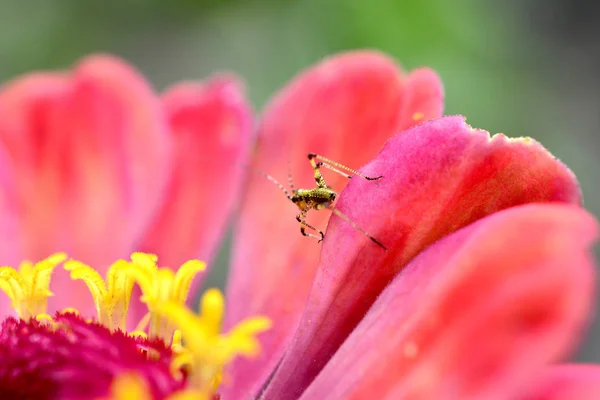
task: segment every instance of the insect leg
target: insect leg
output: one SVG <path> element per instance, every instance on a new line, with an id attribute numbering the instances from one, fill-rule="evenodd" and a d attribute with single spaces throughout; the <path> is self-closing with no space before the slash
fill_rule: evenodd
<path id="1" fill-rule="evenodd" d="M 313 153 L 309 153 L 308 156 L 309 161 L 313 169 L 314 175 L 315 180 L 319 188 L 327 188 L 326 182 L 325 181 L 319 169 L 322 164 L 323 163 L 316 163 L 314 159 L 316 155 Z"/>
<path id="2" fill-rule="evenodd" d="M 366 236 L 372 241 L 380 247 L 387 251 L 387 248 L 380 242 L 362 228 L 359 226 L 347 216 L 337 209 L 331 206 L 327 207 L 332 211 L 332 213 L 338 216 L 348 223 L 354 228 L 365 235 Z"/>
<path id="3" fill-rule="evenodd" d="M 306 222 L 306 214 L 307 213 L 303 212 L 296 216 L 297 221 L 301 224 L 301 226 L 300 230 L 302 235 L 304 236 L 311 237 L 318 240 L 318 242 L 321 242 L 324 238 L 324 233 L 320 230 L 310 225 Z M 319 233 L 320 237 L 306 232 L 306 228 L 309 228 Z"/>
<path id="4" fill-rule="evenodd" d="M 318 168 L 323 166 L 351 180 L 352 176 L 347 173 L 342 171 L 346 171 L 363 178 L 369 180 L 377 180 L 382 178 L 383 176 L 374 177 L 370 177 L 363 174 L 355 170 L 345 166 L 339 163 L 317 154 L 313 153 L 309 153 L 308 158 L 312 161 L 310 165 L 314 164 L 313 168 Z M 314 161 L 315 157 L 316 158 L 322 161 L 315 163 Z"/>

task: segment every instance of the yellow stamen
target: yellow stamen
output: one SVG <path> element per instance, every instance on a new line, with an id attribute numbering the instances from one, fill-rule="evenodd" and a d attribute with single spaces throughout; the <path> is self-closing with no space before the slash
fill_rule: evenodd
<path id="1" fill-rule="evenodd" d="M 193 366 L 193 355 L 184 348 L 179 352 L 174 354 L 170 366 L 170 370 L 171 374 L 175 379 L 180 380 L 183 378 L 182 370 L 191 370 Z"/>
<path id="2" fill-rule="evenodd" d="M 64 263 L 64 268 L 69 271 L 72 279 L 80 279 L 84 281 L 91 293 L 96 307 L 99 322 L 110 329 L 126 330 L 126 318 L 130 300 L 133 284 L 133 280 L 128 275 L 127 271 L 129 263 L 123 260 L 119 260 L 112 264 L 108 270 L 106 276 L 106 282 L 96 270 L 87 265 L 75 260 L 70 260 Z"/>
<path id="3" fill-rule="evenodd" d="M 144 253 L 134 253 L 130 256 L 132 261 L 127 269 L 130 275 L 139 285 L 143 294 L 142 299 L 148 306 L 150 314 L 149 331 L 149 337 L 159 337 L 166 341 L 170 341 L 175 327 L 165 318 L 156 312 L 154 305 L 166 302 L 172 302 L 181 305 L 185 304 L 192 280 L 198 273 L 206 268 L 206 264 L 197 260 L 192 260 L 185 263 L 174 273 L 170 268 L 158 268 L 157 263 L 157 256 Z"/>
<path id="4" fill-rule="evenodd" d="M 182 369 L 190 369 L 193 363 L 193 359 L 191 354 L 182 344 L 182 332 L 178 329 L 174 332 L 172 341 L 171 348 L 173 355 L 173 359 L 170 367 L 171 373 L 176 379 L 180 379 L 184 376 L 181 374 Z"/>
<path id="5" fill-rule="evenodd" d="M 38 314 L 35 318 L 37 321 L 42 323 L 47 324 L 47 326 L 54 330 L 56 330 L 61 324 L 54 321 L 54 319 L 49 315 L 45 313 L 41 313 L 43 314 Z"/>
<path id="6" fill-rule="evenodd" d="M 49 315 L 45 313 L 41 313 L 36 316 L 35 319 L 40 322 L 44 321 L 54 323 L 54 322 L 53 318 Z"/>
<path id="7" fill-rule="evenodd" d="M 114 379 L 111 389 L 112 398 L 116 400 L 137 399 L 143 400 L 152 398 L 151 394 L 143 378 L 134 373 L 126 373 Z"/>
<path id="8" fill-rule="evenodd" d="M 147 334 L 144 331 L 136 330 L 131 332 L 130 331 L 129 335 L 134 337 L 145 338 L 143 339 L 147 338 Z"/>
<path id="9" fill-rule="evenodd" d="M 221 292 L 216 289 L 210 289 L 202 296 L 200 314 L 196 315 L 180 304 L 173 302 L 160 303 L 152 304 L 156 311 L 170 320 L 178 326 L 186 340 L 186 348 L 191 355 L 191 372 L 189 378 L 189 383 L 191 387 L 208 396 L 215 391 L 215 386 L 220 383 L 223 367 L 239 355 L 250 357 L 257 356 L 260 346 L 256 336 L 270 328 L 271 324 L 270 319 L 262 317 L 250 318 L 237 325 L 228 334 L 220 334 L 220 330 L 224 311 L 224 301 Z M 188 356 L 174 357 L 173 363 L 179 366 L 184 365 L 181 358 Z"/>
<path id="10" fill-rule="evenodd" d="M 35 317 L 39 314 L 45 314 L 47 307 L 47 297 L 54 295 L 49 289 L 50 280 L 53 270 L 62 262 L 67 258 L 66 254 L 62 253 L 57 253 L 33 265 L 31 262 L 25 261 L 21 264 L 18 271 L 13 268 L 5 266 L 0 268 L 0 287 L 9 297 L 15 310 L 20 318 L 25 319 Z"/>
<path id="11" fill-rule="evenodd" d="M 173 336 L 172 343 L 171 347 L 173 351 L 177 351 L 183 347 L 182 344 L 182 334 L 181 330 L 177 329 L 174 333 Z"/>
<path id="12" fill-rule="evenodd" d="M 70 313 L 74 314 L 79 315 L 79 311 L 76 309 L 72 307 L 67 307 L 62 310 L 61 313 Z"/>
<path id="13" fill-rule="evenodd" d="M 111 386 L 111 396 L 100 400 L 152 400 L 153 397 L 145 380 L 137 374 L 132 372 L 128 372 L 122 374 L 115 378 Z M 197 392 L 189 390 L 181 390 L 168 396 L 165 400 L 208 400 L 208 398 Z"/>
<path id="14" fill-rule="evenodd" d="M 197 391 L 193 390 L 181 390 L 179 391 L 174 393 L 169 396 L 168 396 L 166 400 L 208 400 L 209 398 L 201 393 Z"/>

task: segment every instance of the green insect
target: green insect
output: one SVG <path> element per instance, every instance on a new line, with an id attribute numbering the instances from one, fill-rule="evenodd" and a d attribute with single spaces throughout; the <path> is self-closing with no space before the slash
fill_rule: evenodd
<path id="1" fill-rule="evenodd" d="M 337 196 L 337 192 L 327 185 L 322 175 L 320 168 L 325 167 L 349 179 L 353 178 L 348 172 L 352 174 L 371 181 L 380 179 L 384 176 L 373 177 L 369 177 L 341 164 L 327 158 L 314 153 L 309 153 L 308 158 L 313 171 L 317 187 L 310 189 L 295 189 L 290 175 L 288 177 L 291 194 L 284 186 L 271 176 L 261 171 L 253 169 L 256 172 L 262 175 L 280 188 L 289 200 L 293 202 L 299 209 L 300 213 L 296 215 L 296 219 L 300 224 L 300 230 L 302 235 L 316 239 L 320 242 L 324 239 L 324 233 L 315 227 L 307 223 L 306 219 L 308 211 L 313 210 L 317 210 L 328 209 L 362 233 L 383 249 L 387 250 L 385 246 L 379 241 L 360 227 L 344 214 L 332 206 Z M 307 232 L 307 228 L 317 233 L 318 235 Z"/>

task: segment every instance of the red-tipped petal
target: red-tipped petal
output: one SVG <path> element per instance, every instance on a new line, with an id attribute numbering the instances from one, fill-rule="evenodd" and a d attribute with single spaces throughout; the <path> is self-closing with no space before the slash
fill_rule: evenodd
<path id="1" fill-rule="evenodd" d="M 41 260 L 56 251 L 65 251 L 71 256 L 102 270 L 118 257 L 126 257 L 145 228 L 159 201 L 169 168 L 167 127 L 158 100 L 142 76 L 120 60 L 107 56 L 93 56 L 82 60 L 70 74 L 38 73 L 19 78 L 5 86 L 0 94 L 0 140 L 6 146 L 14 168 L 17 191 L 14 207 L 18 210 L 22 259 Z M 68 297 L 85 303 L 91 308 L 92 301 L 83 283 Z M 58 291 L 69 278 L 63 271 L 57 271 L 51 290 Z M 84 309 L 80 304 L 58 303 L 62 306 L 77 306 Z"/>
<path id="2" fill-rule="evenodd" d="M 288 164 L 296 187 L 315 188 L 313 174 L 307 159 L 308 152 L 315 152 L 351 167 L 358 168 L 377 153 L 386 139 L 405 127 L 419 123 L 412 118 L 413 113 L 423 113 L 426 118 L 438 116 L 442 109 L 441 83 L 431 72 L 426 80 L 420 72 L 416 74 L 424 89 L 412 80 L 413 75 L 404 76 L 392 59 L 375 52 L 362 51 L 349 53 L 331 58 L 301 74 L 275 98 L 267 109 L 259 130 L 258 149 L 251 165 L 277 178 L 287 186 Z M 302 237 L 295 219 L 298 209 L 270 182 L 258 174 L 250 173 L 236 232 L 231 279 L 228 288 L 228 326 L 246 316 L 260 314 L 270 316 L 275 322 L 273 329 L 260 337 L 263 347 L 261 368 L 245 360 L 236 361 L 231 373 L 236 386 L 225 388 L 224 397 L 240 398 L 257 387 L 277 361 L 298 320 L 314 275 L 320 246 L 314 240 Z M 344 187 L 346 179 L 332 172 L 325 171 L 327 183 L 338 191 Z M 309 215 L 311 223 L 324 230 L 328 211 Z M 427 99 L 426 93 L 431 93 L 431 99 Z"/>
<path id="3" fill-rule="evenodd" d="M 535 385 L 535 388 L 528 394 L 524 396 L 520 396 L 517 398 L 528 400 L 595 400 L 600 399 L 600 365 L 570 365 L 566 364 L 549 367 Z"/>
<path id="4" fill-rule="evenodd" d="M 302 400 L 317 399 L 509 399 L 524 391 L 539 375 L 547 363 L 563 356 L 576 342 L 582 327 L 588 319 L 593 299 L 594 268 L 590 248 L 597 235 L 597 223 L 593 217 L 578 207 L 558 204 L 530 204 L 499 212 L 453 234 L 434 244 L 421 254 L 390 283 L 361 322 L 304 394 Z M 287 399 L 296 397 L 284 395 L 266 398 Z"/>
<path id="5" fill-rule="evenodd" d="M 242 177 L 245 173 L 245 165 L 251 140 L 251 112 L 240 84 L 235 79 L 228 77 L 218 77 L 204 84 L 196 83 L 183 83 L 172 88 L 165 93 L 163 100 L 171 126 L 173 142 L 172 155 L 174 166 L 161 211 L 140 248 L 145 251 L 157 254 L 162 265 L 177 267 L 190 259 L 200 259 L 209 262 L 223 234 L 226 223 L 233 208 L 239 201 Z"/>
<path id="6" fill-rule="evenodd" d="M 465 123 L 463 117 L 445 117 L 425 123 L 392 138 L 377 157 L 361 171 L 369 176 L 385 176 L 377 181 L 353 180 L 339 198 L 338 208 L 387 247 L 385 251 L 340 218 L 332 217 L 326 234 L 318 271 L 296 336 L 271 382 L 273 393 L 299 393 L 306 387 L 356 325 L 387 283 L 414 257 L 427 246 L 458 229 L 499 210 L 525 203 L 550 201 L 580 204 L 580 194 L 578 185 L 572 173 L 541 146 L 530 139 L 514 140 L 498 135 L 490 139 L 487 132 L 473 129 Z"/>

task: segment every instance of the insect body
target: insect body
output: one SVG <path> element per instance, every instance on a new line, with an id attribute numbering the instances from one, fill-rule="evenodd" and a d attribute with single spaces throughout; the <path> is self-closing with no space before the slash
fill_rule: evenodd
<path id="1" fill-rule="evenodd" d="M 312 189 L 295 189 L 290 175 L 289 182 L 291 193 L 281 184 L 272 177 L 260 171 L 256 171 L 277 185 L 294 204 L 299 208 L 300 213 L 295 217 L 300 224 L 300 230 L 302 235 L 314 238 L 321 242 L 324 238 L 324 233 L 306 222 L 306 218 L 308 211 L 313 210 L 329 209 L 335 214 L 350 224 L 356 229 L 368 237 L 379 246 L 386 250 L 384 245 L 360 227 L 340 211 L 332 207 L 332 203 L 336 200 L 337 193 L 327 185 L 321 173 L 320 167 L 325 167 L 342 175 L 349 179 L 353 177 L 346 172 L 348 172 L 368 180 L 377 180 L 382 178 L 382 175 L 374 178 L 367 176 L 336 162 L 314 153 L 309 153 L 308 158 L 313 171 L 317 187 Z M 307 227 L 318 234 L 318 236 L 306 231 Z"/>

